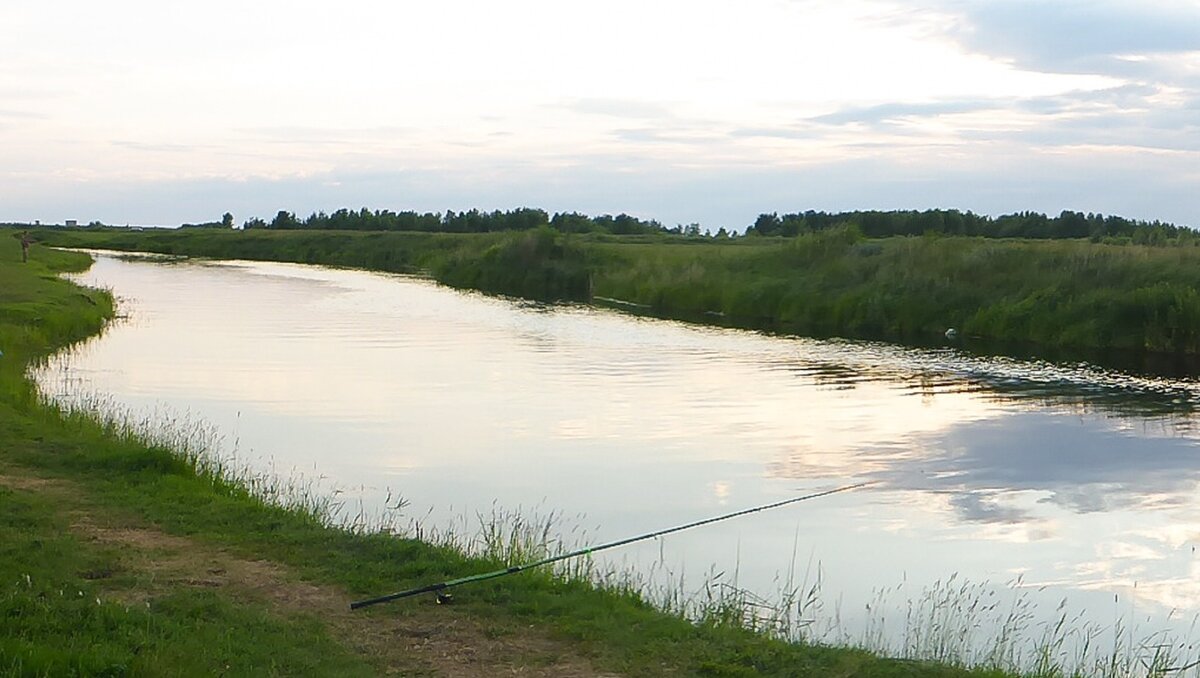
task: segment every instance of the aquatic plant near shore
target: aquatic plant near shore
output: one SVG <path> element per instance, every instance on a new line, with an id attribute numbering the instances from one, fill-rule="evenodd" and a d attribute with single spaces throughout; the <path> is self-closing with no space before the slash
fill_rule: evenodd
<path id="1" fill-rule="evenodd" d="M 384 512 L 372 515 L 360 502 L 348 503 L 344 490 L 332 485 L 327 477 L 315 471 L 310 474 L 294 467 L 285 471 L 276 467 L 274 458 L 266 458 L 266 464 L 254 463 L 242 454 L 238 440 L 228 443 L 224 435 L 215 425 L 189 412 L 177 412 L 161 404 L 148 411 L 136 412 L 99 393 L 83 391 L 69 378 L 70 370 L 50 361 L 35 370 L 34 380 L 41 385 L 40 394 L 45 406 L 59 411 L 64 418 L 99 423 L 108 437 L 161 451 L 163 455 L 192 470 L 214 488 L 222 492 L 252 497 L 264 503 L 303 515 L 317 524 L 362 533 L 398 530 L 400 510 L 407 504 L 402 498 L 389 496 Z"/>
<path id="2" fill-rule="evenodd" d="M 477 247 L 467 247 L 433 260 L 431 266 L 434 278 L 447 285 L 538 300 L 566 300 L 585 301 L 591 298 L 591 274 L 585 250 L 573 240 L 547 227 L 530 231 L 507 234 L 495 243 L 480 242 Z"/>

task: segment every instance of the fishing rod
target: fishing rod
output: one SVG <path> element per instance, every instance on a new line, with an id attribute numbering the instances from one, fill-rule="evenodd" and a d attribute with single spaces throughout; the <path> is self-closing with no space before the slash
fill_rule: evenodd
<path id="1" fill-rule="evenodd" d="M 681 525 L 578 550 L 546 558 L 527 564 L 511 566 L 507 568 L 441 582 L 369 599 L 353 602 L 349 605 L 352 610 L 426 593 L 438 592 L 465 584 L 484 581 L 517 573 L 534 568 L 572 558 L 587 555 L 614 548 L 753 513 L 781 507 L 787 505 L 857 489 L 874 484 L 873 481 L 848 485 L 746 509 Z"/>

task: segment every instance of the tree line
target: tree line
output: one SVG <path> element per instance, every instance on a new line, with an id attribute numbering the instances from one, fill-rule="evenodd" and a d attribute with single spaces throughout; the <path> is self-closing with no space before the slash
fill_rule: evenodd
<path id="1" fill-rule="evenodd" d="M 993 217 L 955 210 L 857 211 L 835 213 L 810 211 L 779 215 L 778 213 L 761 214 L 747 230 L 747 235 L 792 237 L 840 226 L 854 226 L 866 237 L 931 234 L 975 236 L 990 238 L 1078 239 L 1086 238 L 1096 241 L 1132 242 L 1138 244 L 1162 244 L 1169 241 L 1196 240 L 1199 234 L 1192 229 L 1158 221 L 1150 222 L 1127 219 L 1123 217 L 1065 210 L 1056 217 L 1029 211 Z"/>
<path id="2" fill-rule="evenodd" d="M 496 210 L 489 212 L 476 209 L 459 212 L 448 210 L 443 213 L 432 212 L 420 213 L 413 211 L 370 210 L 365 207 L 357 211 L 342 208 L 332 213 L 316 212 L 305 218 L 299 218 L 293 213 L 281 209 L 270 222 L 257 217 L 244 222 L 245 229 L 289 229 L 439 232 L 444 233 L 481 233 L 530 230 L 545 227 L 566 233 L 605 233 L 617 235 L 631 235 L 673 232 L 654 220 L 645 220 L 623 213 L 615 216 L 607 214 L 595 217 L 573 212 L 556 213 L 552 216 L 542 209 L 522 208 L 505 211 Z"/>
<path id="3" fill-rule="evenodd" d="M 825 212 L 812 210 L 790 213 L 763 213 L 744 230 L 745 236 L 792 237 L 839 227 L 853 227 L 866 237 L 911 236 L 928 234 L 974 236 L 989 238 L 1073 239 L 1150 245 L 1185 242 L 1200 243 L 1200 235 L 1195 230 L 1159 221 L 1148 222 L 1116 216 L 1063 210 L 1056 218 L 1030 210 L 994 217 L 951 209 Z M 479 210 L 432 212 L 373 210 L 364 207 L 358 210 L 340 209 L 330 213 L 320 211 L 303 218 L 282 209 L 269 221 L 255 217 L 243 223 L 245 229 L 392 231 L 455 233 L 479 233 L 521 231 L 547 227 L 563 233 L 599 233 L 617 235 L 660 235 L 724 239 L 740 235 L 722 227 L 715 233 L 696 224 L 667 227 L 656 220 L 645 220 L 627 214 L 592 216 L 575 212 L 550 213 L 537 208 L 485 211 Z M 232 215 L 225 213 L 221 222 L 197 225 L 232 227 Z"/>

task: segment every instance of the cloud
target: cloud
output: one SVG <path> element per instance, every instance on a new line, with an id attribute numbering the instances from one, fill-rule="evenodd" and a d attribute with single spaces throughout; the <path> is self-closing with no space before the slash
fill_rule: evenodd
<path id="1" fill-rule="evenodd" d="M 729 133 L 732 138 L 792 140 L 834 145 L 846 157 L 873 150 L 881 155 L 909 154 L 930 161 L 936 156 L 962 170 L 952 159 L 958 154 L 982 160 L 991 154 L 1038 156 L 1050 152 L 1068 153 L 1083 161 L 1111 153 L 1165 153 L 1186 155 L 1200 152 L 1200 89 L 1185 90 L 1159 83 L 1133 82 L 1098 90 L 1077 90 L 1046 96 L 1010 98 L 955 98 L 926 102 L 892 102 L 869 106 L 849 106 L 829 113 L 808 117 L 786 125 L 736 128 Z M 1160 175 L 1160 181 L 1173 181 L 1192 173 Z M 973 175 L 978 176 L 980 167 L 965 167 Z M 977 193 L 982 187 L 967 188 L 965 193 Z M 1195 216 L 1182 220 L 1186 223 L 1196 223 Z M 959 183 L 947 175 L 944 180 Z"/>
<path id="2" fill-rule="evenodd" d="M 49 117 L 46 114 L 39 112 L 9 109 L 0 109 L 0 120 L 43 120 Z"/>
<path id="3" fill-rule="evenodd" d="M 695 148 L 704 145 L 719 145 L 728 138 L 722 132 L 698 128 L 648 127 L 619 129 L 613 131 L 614 136 L 624 142 L 654 144 L 680 144 Z"/>
<path id="4" fill-rule="evenodd" d="M 616 98 L 582 98 L 569 101 L 556 106 L 576 113 L 639 120 L 659 120 L 675 118 L 675 114 L 672 106 L 666 103 L 636 99 Z"/>
<path id="5" fill-rule="evenodd" d="M 266 143 L 296 145 L 311 145 L 318 146 L 375 143 L 385 140 L 392 140 L 405 138 L 420 132 L 416 128 L 405 126 L 339 127 L 330 126 L 326 127 L 290 125 L 238 128 L 235 132 L 247 139 Z"/>
<path id="6" fill-rule="evenodd" d="M 1079 90 L 1049 96 L 995 99 L 955 99 L 922 103 L 895 102 L 866 107 L 849 107 L 833 112 L 804 119 L 803 123 L 830 126 L 851 125 L 893 131 L 899 123 L 938 119 L 945 120 L 952 127 L 965 116 L 987 113 L 992 120 L 1003 121 L 1006 116 L 1024 115 L 1031 119 L 1033 129 L 1052 127 L 1064 122 L 1075 125 L 1115 128 L 1129 125 L 1122 121 L 1122 116 L 1135 114 L 1139 116 L 1135 123 L 1142 128 L 1162 117 L 1173 127 L 1176 122 L 1197 123 L 1193 118 L 1178 119 L 1179 113 L 1188 113 L 1197 104 L 1194 97 L 1165 107 L 1158 100 L 1164 96 L 1163 87 L 1145 83 L 1128 83 L 1119 86 L 1096 90 Z"/>
<path id="7" fill-rule="evenodd" d="M 1113 86 L 1070 89 L 1046 95 L 989 96 L 945 94 L 925 101 L 896 99 L 865 105 L 846 102 L 839 108 L 782 125 L 745 126 L 733 129 L 731 137 L 790 140 L 825 140 L 836 143 L 849 154 L 876 144 L 884 154 L 901 150 L 928 158 L 944 154 L 948 144 L 975 155 L 980 147 L 1005 148 L 1008 155 L 1035 154 L 1056 149 L 1082 158 L 1123 151 L 1193 153 L 1200 149 L 1200 118 L 1196 115 L 1200 92 L 1200 13 L 1200 5 L 1176 2 L 1062 2 L 955 0 L 929 0 L 882 11 L 880 21 L 898 28 L 924 24 L 930 39 L 949 38 L 971 53 L 1002 61 L 1029 72 L 1107 77 Z M 861 139 L 834 136 L 853 132 Z"/>
<path id="8" fill-rule="evenodd" d="M 1046 72 L 1091 73 L 1095 72 L 1120 73 L 1122 65 L 1134 64 L 1127 57 L 1200 51 L 1200 6 L 1189 2 L 1140 1 L 1134 2 L 1067 0 L 1044 2 L 1037 0 L 1014 0 L 1003 2 L 987 0 L 952 0 L 940 4 L 940 8 L 961 14 L 965 19 L 952 34 L 971 50 L 1012 60 L 1023 67 Z"/>
<path id="9" fill-rule="evenodd" d="M 31 124 L 46 120 L 50 117 L 45 114 L 38 112 L 16 109 L 0 109 L 0 134 L 11 132 L 28 126 Z"/>
<path id="10" fill-rule="evenodd" d="M 168 176 L 180 187 L 207 176 L 238 178 L 324 175 L 350 189 L 353 178 L 411 169 L 438 180 L 401 196 L 389 190 L 355 199 L 381 207 L 420 200 L 444 205 L 481 202 L 548 204 L 570 194 L 577 209 L 625 204 L 666 221 L 742 228 L 759 212 L 781 209 L 957 206 L 984 212 L 1074 207 L 1120 213 L 1133 204 L 1141 217 L 1200 222 L 1175 184 L 1184 176 L 1169 159 L 1127 170 L 1100 155 L 1132 148 L 1194 150 L 1199 67 L 1170 52 L 1193 44 L 1185 29 L 1195 11 L 1182 5 L 1095 3 L 978 2 L 974 0 L 825 0 L 802 3 L 723 3 L 699 12 L 680 2 L 652 8 L 624 2 L 597 13 L 579 33 L 557 30 L 572 11 L 544 2 L 526 17 L 490 10 L 463 30 L 480 39 L 449 55 L 425 47 L 439 40 L 433 33 L 399 46 L 347 32 L 329 34 L 329 50 L 300 57 L 284 43 L 245 39 L 281 19 L 271 7 L 218 27 L 211 12 L 172 13 L 147 5 L 136 27 L 82 4 L 64 29 L 69 37 L 93 39 L 96 24 L 112 28 L 127 40 L 106 40 L 86 52 L 37 47 L 42 41 L 24 33 L 13 49 L 22 59 L 0 67 L 0 107 L 17 110 L 37 106 L 7 95 L 33 86 L 50 88 L 65 100 L 41 103 L 50 120 L 28 135 L 13 127 L 32 123 L 0 114 L 8 172 L 45 176 L 42 208 L 49 210 L 74 187 L 62 176 L 101 178 L 118 185 L 135 172 L 150 180 L 144 194 L 157 196 Z M 323 35 L 331 16 L 313 5 L 282 17 L 293 35 Z M 505 26 L 536 32 L 561 49 L 547 51 L 545 41 L 509 50 L 471 49 L 492 44 Z M 1065 148 L 1076 156 L 1051 163 L 1076 175 L 1042 177 L 1043 153 Z M 568 48 L 608 43 L 615 34 L 646 48 L 622 53 Z M 461 10 L 397 8 L 392 18 L 424 16 L 419 26 Z M 1100 92 L 1110 79 L 1059 74 L 1087 62 L 1121 82 Z M 56 12 L 31 6 L 18 12 L 30 26 L 50 26 Z M 1131 193 L 1147 169 L 1166 169 L 1145 199 Z M 369 36 L 382 37 L 388 21 L 364 24 Z M 156 50 L 166 34 L 185 49 Z M 179 39 L 183 28 L 219 42 Z M 353 23 L 366 8 L 354 8 L 335 22 Z M 298 208 L 315 195 L 304 191 L 291 196 Z M 157 212 L 174 221 L 180 211 L 165 204 Z M 28 204 L 24 197 L 5 197 L 8 204 Z"/>
<path id="11" fill-rule="evenodd" d="M 1144 108 L 1149 100 L 1162 94 L 1161 87 L 1145 83 L 1128 83 L 1115 87 L 1091 91 L 1076 91 L 1053 96 L 1026 99 L 1017 101 L 1018 108 L 1035 113 L 1051 114 L 1068 112 L 1084 107 L 1103 107 L 1108 109 L 1125 110 Z"/>
<path id="12" fill-rule="evenodd" d="M 669 224 L 697 222 L 708 228 L 745 229 L 759 213 L 817 210 L 956 208 L 994 215 L 1029 209 L 1053 214 L 1070 209 L 1200 226 L 1200 216 L 1194 198 L 1200 178 L 1195 155 L 1146 153 L 1117 148 L 1108 153 L 1054 153 L 1034 146 L 980 140 L 945 148 L 934 158 L 890 144 L 872 145 L 870 135 L 862 135 L 856 150 L 839 149 L 840 159 L 812 159 L 801 149 L 794 165 L 757 163 L 752 156 L 738 160 L 736 144 L 722 149 L 733 158 L 729 163 L 682 164 L 675 153 L 653 153 L 656 146 L 669 151 L 676 144 L 630 145 L 623 152 L 575 153 L 568 148 L 542 162 L 516 162 L 503 158 L 481 158 L 478 162 L 430 167 L 397 161 L 393 169 L 335 165 L 327 170 L 222 178 L 143 179 L 139 177 L 74 179 L 51 168 L 35 173 L 14 168 L 0 168 L 0 177 L 9 188 L 0 199 L 4 219 L 97 219 L 113 223 L 172 224 L 203 221 L 230 208 L 240 218 L 288 209 L 298 213 L 349 206 L 428 210 L 538 206 L 551 211 L 625 212 Z"/>
<path id="13" fill-rule="evenodd" d="M 202 146 L 188 144 L 166 143 L 152 143 L 137 141 L 115 140 L 109 143 L 115 147 L 144 152 L 159 153 L 180 153 L 189 154 L 201 150 Z"/>
<path id="14" fill-rule="evenodd" d="M 817 136 L 808 125 L 795 125 L 786 127 L 750 127 L 734 128 L 729 132 L 729 136 L 735 138 L 754 138 L 802 140 L 812 139 Z"/>
<path id="15" fill-rule="evenodd" d="M 827 114 L 808 118 L 808 122 L 826 125 L 865 124 L 871 126 L 876 126 L 907 118 L 924 118 L 991 110 L 1004 106 L 999 101 L 974 99 L 972 100 L 956 100 L 926 103 L 910 103 L 896 102 L 867 107 L 851 107 Z"/>

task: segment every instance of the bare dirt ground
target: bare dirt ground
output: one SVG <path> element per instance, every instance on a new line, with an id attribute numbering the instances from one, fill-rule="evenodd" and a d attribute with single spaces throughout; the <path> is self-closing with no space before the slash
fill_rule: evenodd
<path id="1" fill-rule="evenodd" d="M 493 628 L 485 622 L 465 617 L 452 606 L 423 605 L 403 613 L 349 611 L 350 595 L 336 587 L 304 581 L 279 562 L 246 559 L 202 543 L 166 533 L 148 525 L 132 525 L 125 519 L 119 521 L 88 502 L 81 489 L 61 480 L 39 478 L 7 466 L 0 475 L 0 484 L 15 490 L 51 494 L 68 512 L 72 529 L 81 539 L 121 549 L 121 574 L 131 575 L 136 585 L 112 590 L 113 597 L 129 605 L 144 604 L 174 587 L 205 587 L 218 590 L 234 600 L 254 602 L 280 618 L 308 618 L 322 625 L 330 637 L 390 675 L 426 675 L 465 678 L 504 676 L 552 676 L 557 677 L 616 676 L 600 672 L 566 643 L 548 637 L 536 629 Z M 101 581 L 114 573 L 98 571 L 84 575 Z"/>

